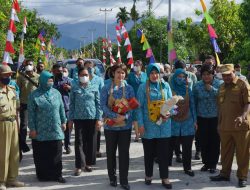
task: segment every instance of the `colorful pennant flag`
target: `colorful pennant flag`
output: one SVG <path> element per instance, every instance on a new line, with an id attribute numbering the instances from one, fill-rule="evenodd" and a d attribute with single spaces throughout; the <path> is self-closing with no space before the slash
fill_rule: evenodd
<path id="1" fill-rule="evenodd" d="M 168 33 L 168 61 L 171 65 L 173 62 L 177 57 L 176 51 L 174 47 L 173 37 L 172 30 L 172 24 L 171 22 L 173 21 L 169 20 L 168 23 L 167 29 Z M 171 19 L 170 17 L 169 19 Z"/>
<path id="2" fill-rule="evenodd" d="M 203 10 L 203 12 L 206 12 L 207 9 L 205 4 L 204 1 L 205 0 L 200 0 Z"/>
<path id="3" fill-rule="evenodd" d="M 221 51 L 217 43 L 215 38 L 211 38 L 211 42 L 213 46 L 215 52 L 217 53 L 221 53 Z"/>
<path id="4" fill-rule="evenodd" d="M 208 31 L 211 39 L 212 38 L 218 38 L 216 33 L 213 27 L 209 24 L 208 25 Z"/>
<path id="5" fill-rule="evenodd" d="M 206 22 L 208 26 L 208 30 L 210 38 L 211 43 L 213 47 L 215 53 L 217 65 L 220 65 L 220 61 L 219 57 L 217 53 L 221 53 L 221 51 L 217 43 L 216 38 L 218 38 L 218 37 L 213 27 L 212 26 L 215 22 L 211 16 L 209 14 L 205 4 L 204 0 L 200 0 L 204 14 L 204 16 L 206 20 Z"/>
<path id="6" fill-rule="evenodd" d="M 142 39 L 140 39 L 140 42 L 143 43 L 143 51 L 147 50 L 146 57 L 147 58 L 151 59 L 150 60 L 149 63 L 155 63 L 155 60 L 152 49 L 151 48 L 145 35 L 142 30 L 138 29 L 137 30 L 137 37 Z"/>

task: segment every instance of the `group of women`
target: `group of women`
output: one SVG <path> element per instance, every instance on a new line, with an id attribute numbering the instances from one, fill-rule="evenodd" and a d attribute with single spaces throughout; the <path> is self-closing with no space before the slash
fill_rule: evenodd
<path id="1" fill-rule="evenodd" d="M 212 66 L 206 65 L 201 68 L 202 81 L 198 82 L 193 91 L 189 86 L 186 71 L 183 69 L 176 69 L 171 79 L 171 89 L 169 84 L 160 78 L 160 74 L 161 70 L 158 64 L 151 64 L 147 66 L 146 73 L 142 72 L 142 62 L 136 61 L 132 72 L 128 73 L 127 67 L 123 64 L 118 64 L 111 67 L 110 74 L 111 78 L 105 81 L 103 86 L 94 75 L 94 69 L 92 66 L 78 67 L 78 80 L 72 87 L 70 93 L 69 123 L 75 125 L 75 175 L 80 175 L 82 167 L 87 172 L 92 172 L 94 142 L 96 139 L 96 132 L 102 125 L 102 118 L 104 121 L 104 132 L 106 144 L 107 162 L 108 174 L 111 186 L 117 187 L 116 158 L 116 152 L 118 147 L 119 159 L 119 179 L 121 187 L 126 190 L 130 189 L 128 181 L 129 159 L 129 152 L 132 126 L 135 125 L 136 133 L 141 135 L 144 153 L 145 179 L 145 185 L 151 185 L 153 174 L 153 168 L 155 157 L 158 160 L 160 176 L 163 186 L 167 189 L 171 189 L 172 185 L 169 180 L 169 173 L 168 168 L 172 158 L 173 147 L 177 140 L 180 140 L 182 145 L 183 163 L 184 173 L 190 176 L 194 176 L 191 166 L 192 143 L 197 125 L 197 120 L 203 134 L 217 135 L 216 131 L 217 123 L 217 115 L 216 99 L 219 82 L 213 79 L 213 70 Z M 36 159 L 35 163 L 37 170 L 37 177 L 41 180 L 57 180 L 60 182 L 65 182 L 61 172 L 62 168 L 60 151 L 61 147 L 60 143 L 63 138 L 63 131 L 65 128 L 66 120 L 61 99 L 55 89 L 52 88 L 53 77 L 48 72 L 44 71 L 40 77 L 40 87 L 31 94 L 28 107 L 29 111 L 29 126 L 31 130 L 31 136 L 34 142 L 34 146 L 39 146 L 40 155 L 45 154 L 47 162 L 43 163 L 43 159 Z M 211 142 L 211 138 L 204 138 L 202 142 L 203 150 L 202 155 L 204 165 L 202 171 L 206 171 L 210 169 L 215 169 L 218 161 L 219 151 L 219 137 L 215 142 Z M 169 115 L 161 116 L 163 121 L 160 125 L 155 123 L 160 116 L 160 108 L 166 100 L 172 98 L 172 95 L 178 95 L 184 97 L 178 104 L 178 111 L 177 115 Z M 114 108 L 118 104 L 127 105 L 131 99 L 137 99 L 139 106 L 136 110 L 128 109 L 122 113 L 122 107 Z M 41 151 L 49 151 L 51 155 L 56 154 L 58 159 L 50 159 L 49 155 Z M 52 176 L 47 175 L 43 173 L 45 165 L 49 172 Z M 47 144 L 53 140 L 57 140 L 51 144 Z M 50 130 L 43 130 L 49 126 Z M 212 129 L 207 125 L 213 125 Z M 211 108 L 207 110 L 204 106 Z M 60 138 L 54 138 L 59 135 Z M 135 139 L 138 140 L 139 136 Z"/>

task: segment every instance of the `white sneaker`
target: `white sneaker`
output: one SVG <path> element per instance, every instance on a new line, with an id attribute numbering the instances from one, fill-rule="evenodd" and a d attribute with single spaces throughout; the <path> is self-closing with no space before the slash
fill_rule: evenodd
<path id="1" fill-rule="evenodd" d="M 4 184 L 0 184 L 0 190 L 6 190 L 6 186 Z"/>

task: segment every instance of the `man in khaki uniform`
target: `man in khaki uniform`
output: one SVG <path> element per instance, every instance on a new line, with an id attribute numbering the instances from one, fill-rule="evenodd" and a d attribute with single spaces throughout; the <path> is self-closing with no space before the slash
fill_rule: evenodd
<path id="1" fill-rule="evenodd" d="M 34 82 L 38 84 L 38 80 L 39 76 L 38 74 L 34 72 L 34 66 L 32 61 L 31 60 L 27 60 L 25 65 L 24 67 L 25 71 L 22 72 L 29 78 L 27 78 L 25 77 L 21 74 L 18 75 L 17 80 L 17 85 L 19 86 L 20 90 L 20 128 L 19 137 L 20 155 L 22 159 L 22 152 L 27 152 L 30 150 L 27 144 L 26 145 L 27 129 L 27 121 L 28 117 L 27 112 L 27 107 L 28 97 L 30 93 L 31 92 L 36 89 L 36 87 L 30 80 L 34 81 Z"/>
<path id="2" fill-rule="evenodd" d="M 221 67 L 222 76 L 224 81 L 219 90 L 218 97 L 218 102 L 219 114 L 218 127 L 220 135 L 221 141 L 221 157 L 222 169 L 219 175 L 211 177 L 209 178 L 213 181 L 229 181 L 234 154 L 236 151 L 237 166 L 238 164 L 237 176 L 239 180 L 238 183 L 239 187 L 246 187 L 247 183 L 247 179 L 249 164 L 249 155 L 250 133 L 250 88 L 248 83 L 240 79 L 235 75 L 234 66 L 231 64 L 226 64 Z"/>
<path id="3" fill-rule="evenodd" d="M 16 105 L 17 103 L 15 89 L 14 87 L 8 85 L 10 81 L 10 79 L 12 72 L 9 66 L 5 65 L 0 65 L 0 190 L 6 190 L 6 186 L 19 187 L 23 187 L 24 183 L 16 181 L 16 177 L 18 176 L 19 158 L 18 130 L 18 128 L 16 120 L 17 116 Z"/>

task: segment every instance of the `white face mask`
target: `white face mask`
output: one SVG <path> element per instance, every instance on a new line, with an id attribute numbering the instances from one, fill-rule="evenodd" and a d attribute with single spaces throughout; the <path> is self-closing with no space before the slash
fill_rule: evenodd
<path id="1" fill-rule="evenodd" d="M 164 77 L 164 73 L 160 73 L 160 78 L 163 78 Z"/>
<path id="2" fill-rule="evenodd" d="M 33 66 L 32 65 L 28 65 L 25 67 L 25 71 L 33 71 Z"/>
<path id="3" fill-rule="evenodd" d="M 236 76 L 240 76 L 241 74 L 241 72 L 239 71 L 235 71 Z"/>
<path id="4" fill-rule="evenodd" d="M 217 79 L 221 79 L 222 81 L 222 74 L 220 73 L 216 73 L 216 77 Z"/>
<path id="5" fill-rule="evenodd" d="M 79 77 L 79 81 L 82 83 L 88 83 L 89 81 L 89 77 L 87 76 L 83 76 L 85 77 Z"/>
<path id="6" fill-rule="evenodd" d="M 140 66 L 134 66 L 133 69 L 135 72 L 139 72 L 141 70 Z"/>
<path id="7" fill-rule="evenodd" d="M 69 74 L 67 72 L 63 72 L 63 77 L 68 77 Z"/>

